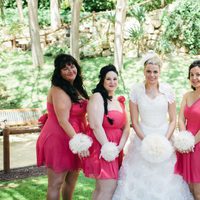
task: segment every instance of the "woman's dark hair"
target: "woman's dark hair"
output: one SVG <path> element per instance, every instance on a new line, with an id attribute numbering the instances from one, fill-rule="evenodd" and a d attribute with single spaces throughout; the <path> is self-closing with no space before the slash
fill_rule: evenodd
<path id="1" fill-rule="evenodd" d="M 188 79 L 190 79 L 190 73 L 191 69 L 195 67 L 199 67 L 200 69 L 200 60 L 198 60 L 194 61 L 189 67 L 188 74 Z M 192 86 L 190 87 L 194 90 L 196 90 L 196 88 Z"/>
<path id="2" fill-rule="evenodd" d="M 55 67 L 51 80 L 52 85 L 59 87 L 65 91 L 70 97 L 73 103 L 74 102 L 79 102 L 79 96 L 78 91 L 84 98 L 88 99 L 89 98 L 85 89 L 84 89 L 82 76 L 81 71 L 81 69 L 78 63 L 75 58 L 70 55 L 66 54 L 60 54 L 58 55 L 57 55 L 54 61 L 54 67 Z M 73 65 L 76 67 L 77 71 L 77 75 L 73 83 L 73 85 L 68 81 L 64 79 L 61 75 L 61 69 L 62 69 L 67 65 Z"/>
<path id="3" fill-rule="evenodd" d="M 108 65 L 107 65 L 101 68 L 99 75 L 99 82 L 96 86 L 92 91 L 92 93 L 97 93 L 98 91 L 101 95 L 103 99 L 104 103 L 104 113 L 105 113 L 109 123 L 112 125 L 113 123 L 113 119 L 109 118 L 108 113 L 108 105 L 107 100 L 112 100 L 112 96 L 110 96 L 108 95 L 108 91 L 105 89 L 103 85 L 104 85 L 104 81 L 107 73 L 111 71 L 115 72 L 118 76 L 118 71 L 116 69 L 114 65 L 110 64 Z"/>

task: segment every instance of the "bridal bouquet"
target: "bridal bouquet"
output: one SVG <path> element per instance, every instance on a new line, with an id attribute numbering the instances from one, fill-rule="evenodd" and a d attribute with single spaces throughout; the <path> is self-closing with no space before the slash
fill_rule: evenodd
<path id="1" fill-rule="evenodd" d="M 104 144 L 101 149 L 100 158 L 102 157 L 107 161 L 109 162 L 115 160 L 115 158 L 117 158 L 119 154 L 119 151 L 115 143 L 111 142 L 108 142 Z"/>
<path id="2" fill-rule="evenodd" d="M 168 159 L 171 155 L 173 151 L 173 148 L 171 144 L 168 139 L 164 136 L 156 134 L 150 134 L 143 139 L 141 147 L 141 153 L 144 159 L 148 161 L 153 163 L 157 163 L 162 162 Z"/>
<path id="3" fill-rule="evenodd" d="M 174 136 L 174 147 L 180 152 L 189 151 L 187 150 L 192 150 L 194 148 L 195 140 L 194 136 L 191 132 L 187 131 L 181 131 L 175 135 Z"/>
<path id="4" fill-rule="evenodd" d="M 81 133 L 77 133 L 77 134 L 73 136 L 74 137 L 70 139 L 69 143 L 69 147 L 71 151 L 75 154 L 82 152 L 80 151 L 85 151 L 89 149 L 90 146 L 91 148 L 92 143 L 92 139 L 88 136 L 85 134 Z"/>

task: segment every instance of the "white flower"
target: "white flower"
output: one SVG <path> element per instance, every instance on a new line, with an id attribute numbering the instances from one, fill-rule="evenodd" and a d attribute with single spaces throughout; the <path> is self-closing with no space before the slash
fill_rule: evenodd
<path id="1" fill-rule="evenodd" d="M 189 150 L 194 148 L 195 140 L 195 139 L 192 133 L 188 131 L 181 131 L 175 135 L 174 136 L 174 146 L 177 150 L 181 152 Z"/>
<path id="2" fill-rule="evenodd" d="M 111 142 L 108 142 L 104 144 L 101 149 L 100 157 L 102 157 L 107 161 L 109 162 L 115 160 L 116 157 L 118 157 L 119 151 L 115 143 Z"/>
<path id="3" fill-rule="evenodd" d="M 171 155 L 173 151 L 173 148 L 171 144 L 166 137 L 161 135 L 155 134 L 150 134 L 143 139 L 141 149 L 141 153 L 144 159 L 148 161 L 153 163 L 157 163 L 162 162 L 168 159 Z"/>
<path id="4" fill-rule="evenodd" d="M 69 147 L 71 151 L 75 154 L 79 153 L 83 151 L 85 151 L 89 149 L 90 146 L 91 148 L 92 143 L 92 139 L 88 136 L 85 134 L 81 133 L 77 133 L 77 134 L 73 136 L 74 137 L 70 139 L 69 143 Z"/>

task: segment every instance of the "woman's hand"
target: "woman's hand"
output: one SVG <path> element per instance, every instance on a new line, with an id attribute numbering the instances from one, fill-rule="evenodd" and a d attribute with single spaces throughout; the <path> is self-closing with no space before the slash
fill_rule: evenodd
<path id="1" fill-rule="evenodd" d="M 183 153 L 187 153 L 194 152 L 194 147 L 190 147 L 192 148 L 182 151 L 176 149 L 178 152 Z"/>
<path id="2" fill-rule="evenodd" d="M 80 158 L 84 158 L 89 156 L 90 154 L 89 150 L 84 150 L 79 153 L 78 154 Z"/>

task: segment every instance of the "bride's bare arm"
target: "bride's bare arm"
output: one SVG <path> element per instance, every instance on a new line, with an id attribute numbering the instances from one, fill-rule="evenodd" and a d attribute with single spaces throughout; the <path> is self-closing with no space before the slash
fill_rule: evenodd
<path id="1" fill-rule="evenodd" d="M 170 139 L 173 133 L 176 126 L 176 104 L 175 102 L 173 103 L 168 103 L 168 107 L 169 121 L 169 125 L 166 135 L 167 139 Z"/>
<path id="2" fill-rule="evenodd" d="M 121 138 L 120 141 L 119 145 L 118 146 L 119 151 L 121 151 L 124 147 L 129 135 L 130 130 L 129 119 L 128 121 L 128 117 L 126 114 L 126 123 L 123 129 L 123 133 Z"/>
<path id="3" fill-rule="evenodd" d="M 132 125 L 138 137 L 142 140 L 143 140 L 144 136 L 144 134 L 141 129 L 139 125 L 139 115 L 138 106 L 137 104 L 132 102 L 133 101 L 129 101 L 130 112 Z"/>

